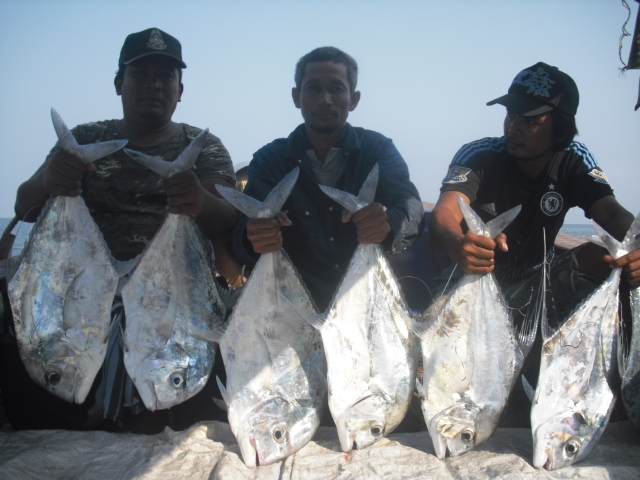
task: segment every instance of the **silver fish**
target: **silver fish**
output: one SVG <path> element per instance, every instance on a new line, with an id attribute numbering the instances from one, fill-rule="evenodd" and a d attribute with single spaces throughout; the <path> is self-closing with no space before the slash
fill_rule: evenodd
<path id="1" fill-rule="evenodd" d="M 615 394 L 612 386 L 616 383 L 616 355 L 618 332 L 618 287 L 622 269 L 614 269 L 606 280 L 570 314 L 565 323 L 556 331 L 552 332 L 545 317 L 542 322 L 543 345 L 540 373 L 531 411 L 531 419 L 534 447 L 533 463 L 535 467 L 552 470 L 576 463 L 586 458 L 596 445 L 607 424 L 615 402 Z M 605 246 L 615 259 L 627 253 L 630 244 L 626 240 L 621 243 L 615 240 L 594 222 L 600 240 L 596 242 Z"/>
<path id="2" fill-rule="evenodd" d="M 417 343 L 408 328 L 410 319 L 397 281 L 380 246 L 380 244 L 358 245 L 327 314 L 308 319 L 322 334 L 328 370 L 329 407 L 336 425 L 342 450 L 349 453 L 353 448 L 363 449 L 375 443 L 394 430 L 406 415 L 414 387 L 417 365 Z M 376 163 L 365 181 L 357 197 L 329 187 L 320 186 L 326 194 L 353 213 L 373 202 L 378 179 L 378 167 Z"/>
<path id="3" fill-rule="evenodd" d="M 20 265 L 8 285 L 20 355 L 30 377 L 39 385 L 66 401 L 80 403 L 84 401 L 105 357 L 111 322 L 110 312 L 119 277 L 128 264 L 120 264 L 113 259 L 101 233 L 91 216 L 82 197 L 55 196 L 49 199 L 40 214 L 21 257 Z M 79 145 L 56 111 L 52 109 L 51 114 L 60 145 L 64 150 L 75 155 L 87 164 L 118 150 L 126 144 L 126 139 L 86 145 Z"/>
<path id="4" fill-rule="evenodd" d="M 218 292 L 213 273 L 213 257 L 207 252 L 205 241 L 193 218 L 186 215 L 168 214 L 160 228 L 142 254 L 142 258 L 122 292 L 126 318 L 124 363 L 147 409 L 153 410 L 169 408 L 186 400 L 200 391 L 206 383 L 213 367 L 217 345 L 197 336 L 194 331 L 209 331 L 225 322 L 227 309 Z M 130 157 L 166 178 L 192 167 L 206 140 L 208 130 L 204 130 L 174 161 L 170 162 L 138 152 L 124 149 Z"/>
<path id="5" fill-rule="evenodd" d="M 625 346 L 621 334 L 618 350 L 618 359 L 620 374 L 622 378 L 621 393 L 623 402 L 628 418 L 636 429 L 640 431 L 640 287 L 631 289 L 631 302 L 632 334 L 629 346 Z M 628 243 L 626 250 L 630 251 L 634 250 L 632 243 L 640 243 L 640 213 L 632 223 L 622 243 Z"/>
<path id="6" fill-rule="evenodd" d="M 438 298 L 424 316 L 421 323 L 415 322 L 412 329 L 421 339 L 424 370 L 422 383 L 416 383 L 421 397 L 423 414 L 438 458 L 444 459 L 448 450 L 451 457 L 462 455 L 488 439 L 495 431 L 513 385 L 535 338 L 538 316 L 535 312 L 525 323 L 520 338 L 516 333 L 511 315 L 494 275 L 490 273 L 485 275 L 465 274 L 451 292 Z M 518 206 L 502 214 L 485 225 L 471 207 L 458 196 L 457 200 L 470 231 L 494 239 L 517 215 L 522 207 Z"/>
<path id="7" fill-rule="evenodd" d="M 297 451 L 309 442 L 315 433 L 321 420 L 326 389 L 326 369 L 320 334 L 306 322 L 297 309 L 313 315 L 317 310 L 298 273 L 285 251 L 281 248 L 278 252 L 262 254 L 247 282 L 219 341 L 227 375 L 226 388 L 218 383 L 228 410 L 229 424 L 238 441 L 244 462 L 250 468 L 270 464 L 284 459 Z M 217 186 L 218 191 L 230 202 L 250 218 L 272 218 L 276 216 L 289 195 L 297 179 L 299 170 L 297 167 L 282 180 L 262 203 L 233 189 Z"/>

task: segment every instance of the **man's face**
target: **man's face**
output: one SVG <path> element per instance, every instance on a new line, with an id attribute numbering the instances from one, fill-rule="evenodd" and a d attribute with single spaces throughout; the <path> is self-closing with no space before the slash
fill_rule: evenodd
<path id="1" fill-rule="evenodd" d="M 149 55 L 125 66 L 124 73 L 121 81 L 116 83 L 117 91 L 121 94 L 125 117 L 134 121 L 151 122 L 163 125 L 169 123 L 184 90 L 179 75 L 179 66 L 171 59 L 161 55 Z"/>
<path id="2" fill-rule="evenodd" d="M 552 119 L 551 115 L 547 113 L 535 116 L 524 116 L 513 112 L 508 109 L 504 123 L 504 133 L 507 149 L 510 156 L 519 160 L 534 160 L 539 158 L 544 155 L 553 151 L 555 143 L 553 137 Z"/>
<path id="3" fill-rule="evenodd" d="M 292 92 L 294 103 L 300 109 L 306 125 L 310 129 L 319 133 L 330 134 L 345 127 L 349 112 L 355 110 L 360 97 L 360 92 L 355 92 L 351 94 L 346 65 L 329 61 L 325 62 L 312 62 L 307 64 L 302 80 L 300 90 L 294 88 Z"/>

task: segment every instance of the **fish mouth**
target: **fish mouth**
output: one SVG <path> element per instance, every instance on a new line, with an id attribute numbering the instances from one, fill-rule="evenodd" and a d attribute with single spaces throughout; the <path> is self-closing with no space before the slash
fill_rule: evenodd
<path id="1" fill-rule="evenodd" d="M 255 440 L 254 438 L 246 439 L 246 437 L 243 439 L 239 439 L 239 445 L 242 457 L 246 466 L 249 468 L 254 469 L 261 464 Z"/>

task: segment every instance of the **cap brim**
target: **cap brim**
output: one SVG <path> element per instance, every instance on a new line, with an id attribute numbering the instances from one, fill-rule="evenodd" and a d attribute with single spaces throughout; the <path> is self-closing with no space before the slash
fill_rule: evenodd
<path id="1" fill-rule="evenodd" d="M 507 94 L 489 102 L 486 105 L 490 106 L 496 104 L 500 104 L 508 108 L 515 113 L 525 116 L 531 116 L 543 114 L 553 110 L 553 107 L 543 104 L 524 96 L 512 93 Z"/>
<path id="2" fill-rule="evenodd" d="M 166 53 L 160 52 L 148 52 L 122 62 L 123 65 L 128 65 L 143 57 L 151 55 L 161 55 L 169 57 L 176 61 L 182 68 L 187 68 L 187 66 L 183 61 L 176 57 L 172 55 Z"/>

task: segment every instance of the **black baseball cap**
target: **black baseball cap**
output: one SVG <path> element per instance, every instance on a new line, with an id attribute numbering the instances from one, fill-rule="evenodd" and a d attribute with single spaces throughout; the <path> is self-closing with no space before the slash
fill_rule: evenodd
<path id="1" fill-rule="evenodd" d="M 576 84 L 571 77 L 557 68 L 542 62 L 538 62 L 534 65 L 519 72 L 510 86 L 507 94 L 487 103 L 487 105 L 502 104 L 516 113 L 526 116 L 538 115 L 555 109 L 574 116 L 577 112 L 579 101 L 579 92 Z"/>
<path id="2" fill-rule="evenodd" d="M 150 28 L 143 31 L 131 34 L 127 36 L 121 50 L 118 66 L 127 65 L 142 57 L 150 55 L 164 55 L 174 58 L 182 68 L 186 68 L 187 66 L 182 59 L 180 42 L 174 37 L 163 31 L 157 28 Z"/>

